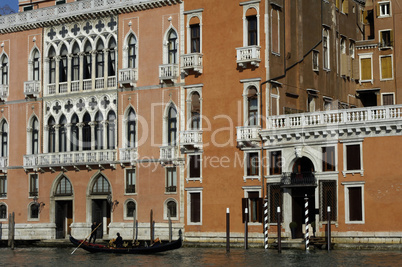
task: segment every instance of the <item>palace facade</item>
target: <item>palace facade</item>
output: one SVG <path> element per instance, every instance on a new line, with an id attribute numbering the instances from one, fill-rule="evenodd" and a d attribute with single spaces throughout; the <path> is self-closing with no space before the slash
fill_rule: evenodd
<path id="1" fill-rule="evenodd" d="M 396 1 L 328 0 L 252 0 L 248 1 L 160 0 L 47 0 L 35 1 L 21 0 L 19 13 L 0 17 L 0 112 L 1 143 L 0 151 L 0 238 L 7 239 L 9 214 L 15 212 L 15 239 L 52 239 L 88 236 L 93 221 L 102 223 L 99 238 L 113 238 L 118 231 L 125 238 L 150 239 L 150 223 L 155 224 L 155 235 L 167 240 L 171 222 L 174 236 L 183 229 L 185 242 L 223 242 L 226 231 L 225 215 L 228 208 L 231 215 L 231 234 L 233 242 L 244 242 L 244 220 L 248 220 L 250 242 L 263 243 L 265 226 L 271 243 L 276 239 L 278 218 L 282 223 L 282 238 L 291 238 L 290 222 L 296 223 L 296 238 L 303 238 L 305 197 L 308 203 L 309 219 L 316 236 L 325 236 L 325 228 L 330 218 L 334 242 L 400 243 L 402 235 L 401 216 L 397 211 L 402 202 L 398 160 L 402 154 L 402 109 L 398 92 L 401 30 L 397 22 L 402 12 Z M 133 231 L 138 221 L 138 231 Z"/>

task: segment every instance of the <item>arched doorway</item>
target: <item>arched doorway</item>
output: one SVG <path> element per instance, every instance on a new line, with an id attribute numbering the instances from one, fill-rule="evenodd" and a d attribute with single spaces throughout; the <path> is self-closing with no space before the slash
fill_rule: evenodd
<path id="1" fill-rule="evenodd" d="M 295 238 L 303 238 L 303 226 L 305 223 L 305 198 L 308 197 L 309 217 L 309 223 L 315 222 L 315 189 L 317 185 L 316 180 L 314 176 L 314 166 L 310 159 L 306 157 L 301 157 L 296 160 L 293 166 L 292 171 L 290 177 L 292 188 L 291 187 L 292 201 L 292 221 L 297 223 L 297 227 L 295 233 Z"/>
<path id="2" fill-rule="evenodd" d="M 103 235 L 109 234 L 109 230 L 108 226 L 111 221 L 111 208 L 110 204 L 108 200 L 111 195 L 111 188 L 108 179 L 101 174 L 96 176 L 90 188 L 91 208 L 91 222 L 96 222 L 97 224 L 102 223 L 102 228 L 101 226 L 102 231 L 97 231 L 97 238 L 103 238 Z"/>
<path id="3" fill-rule="evenodd" d="M 71 183 L 68 178 L 63 175 L 58 179 L 53 195 L 55 202 L 55 213 L 56 235 L 56 239 L 63 239 L 71 234 L 71 225 L 73 221 L 73 189 Z"/>

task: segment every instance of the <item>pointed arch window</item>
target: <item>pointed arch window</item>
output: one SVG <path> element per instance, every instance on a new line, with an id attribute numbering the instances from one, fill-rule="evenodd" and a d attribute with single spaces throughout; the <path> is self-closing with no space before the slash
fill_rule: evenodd
<path id="1" fill-rule="evenodd" d="M 173 105 L 169 107 L 167 122 L 168 122 L 168 127 L 167 131 L 168 135 L 168 145 L 170 146 L 174 146 L 176 145 L 177 129 L 177 112 L 174 106 Z"/>
<path id="2" fill-rule="evenodd" d="M 92 67 L 92 56 L 91 52 L 92 48 L 90 43 L 88 40 L 87 43 L 86 42 L 84 50 L 83 71 L 83 79 L 91 79 Z"/>
<path id="3" fill-rule="evenodd" d="M 191 129 L 194 130 L 199 130 L 200 128 L 200 96 L 198 92 L 194 92 L 191 96 Z"/>
<path id="4" fill-rule="evenodd" d="M 73 192 L 71 183 L 64 175 L 59 181 L 56 187 L 55 193 L 55 196 L 70 196 L 74 193 Z"/>
<path id="5" fill-rule="evenodd" d="M 130 109 L 127 119 L 127 145 L 129 148 L 133 148 L 136 147 L 135 141 L 136 139 L 136 117 L 135 113 L 133 109 Z"/>
<path id="6" fill-rule="evenodd" d="M 248 89 L 247 100 L 247 121 L 249 126 L 254 126 L 258 125 L 258 100 L 257 89 L 254 87 L 252 87 Z"/>
<path id="7" fill-rule="evenodd" d="M 32 64 L 32 79 L 36 81 L 38 81 L 40 78 L 40 55 L 38 50 L 36 48 L 33 53 Z"/>
<path id="8" fill-rule="evenodd" d="M 80 57 L 79 55 L 80 51 L 79 47 L 77 43 L 75 43 L 73 47 L 72 54 L 71 65 L 72 63 L 71 79 L 72 81 L 76 81 L 80 79 L 79 75 L 80 73 Z"/>
<path id="9" fill-rule="evenodd" d="M 134 35 L 130 35 L 129 39 L 128 40 L 128 68 L 136 68 L 136 57 L 137 57 L 136 53 L 136 49 L 137 41 Z"/>
<path id="10" fill-rule="evenodd" d="M 78 151 L 79 149 L 79 135 L 78 120 L 78 116 L 75 114 L 74 114 L 71 119 L 71 125 L 70 132 L 71 130 L 70 145 L 70 150 L 73 151 Z"/>
<path id="11" fill-rule="evenodd" d="M 108 57 L 108 76 L 111 77 L 116 75 L 116 42 L 114 38 L 110 38 L 112 39 L 109 42 L 109 47 L 108 45 L 109 50 Z"/>
<path id="12" fill-rule="evenodd" d="M 49 84 L 53 84 L 55 83 L 56 75 L 56 55 L 55 50 L 52 46 L 49 51 L 48 57 L 49 59 L 49 74 L 48 72 L 49 78 Z"/>
<path id="13" fill-rule="evenodd" d="M 85 113 L 83 120 L 83 126 L 82 130 L 83 138 L 83 150 L 91 150 L 91 124 L 90 126 L 91 119 L 89 113 Z"/>
<path id="14" fill-rule="evenodd" d="M 104 130 L 103 123 L 103 116 L 99 110 L 96 114 L 95 119 L 95 149 L 98 150 L 102 150 L 103 148 L 103 134 Z"/>
<path id="15" fill-rule="evenodd" d="M 55 151 L 56 144 L 55 140 L 56 136 L 55 127 L 55 121 L 53 117 L 51 116 L 48 121 L 48 152 L 50 153 L 54 153 Z"/>
<path id="16" fill-rule="evenodd" d="M 110 185 L 107 179 L 102 175 L 100 175 L 96 180 L 93 185 L 92 190 L 92 194 L 107 194 L 111 193 L 110 186 Z"/>
<path id="17" fill-rule="evenodd" d="M 65 45 L 64 44 L 61 48 L 60 56 L 61 56 L 59 63 L 59 82 L 67 82 L 68 61 L 67 58 L 68 53 L 67 49 Z"/>
<path id="18" fill-rule="evenodd" d="M 116 146 L 115 141 L 115 132 L 116 124 L 115 126 L 116 120 L 116 115 L 114 111 L 110 111 L 108 114 L 107 121 L 108 121 L 107 126 L 107 148 L 110 149 L 115 149 Z"/>
<path id="19" fill-rule="evenodd" d="M 173 29 L 169 31 L 168 38 L 168 64 L 177 64 L 177 34 Z"/>
<path id="20" fill-rule="evenodd" d="M 59 152 L 66 152 L 67 150 L 67 131 L 66 127 L 67 121 L 65 116 L 63 114 L 61 118 L 60 117 L 59 128 Z"/>
<path id="21" fill-rule="evenodd" d="M 32 120 L 32 124 L 31 141 L 31 154 L 38 154 L 39 142 L 39 123 L 36 117 Z"/>
<path id="22" fill-rule="evenodd" d="M 8 123 L 4 121 L 3 122 L 1 126 L 1 157 L 7 157 L 8 155 Z"/>
<path id="23" fill-rule="evenodd" d="M 96 78 L 99 78 L 104 77 L 104 44 L 102 40 L 99 40 L 96 47 Z"/>
<path id="24" fill-rule="evenodd" d="M 8 57 L 5 55 L 4 54 L 1 60 L 1 84 L 6 85 L 8 84 L 8 77 L 9 79 L 8 72 Z"/>

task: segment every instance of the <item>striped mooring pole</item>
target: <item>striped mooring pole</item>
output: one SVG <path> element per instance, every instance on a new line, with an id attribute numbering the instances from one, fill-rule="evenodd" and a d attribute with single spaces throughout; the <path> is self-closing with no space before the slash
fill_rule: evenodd
<path id="1" fill-rule="evenodd" d="M 309 248 L 309 217 L 308 202 L 308 198 L 306 193 L 305 195 L 305 227 L 305 241 L 306 249 L 308 252 Z"/>
<path id="2" fill-rule="evenodd" d="M 268 203 L 269 202 L 265 201 L 264 206 L 264 247 L 266 251 L 268 248 Z"/>

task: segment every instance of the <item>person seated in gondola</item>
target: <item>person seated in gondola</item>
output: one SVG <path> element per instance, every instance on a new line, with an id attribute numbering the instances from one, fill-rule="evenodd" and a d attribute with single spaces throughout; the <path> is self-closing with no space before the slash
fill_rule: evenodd
<path id="1" fill-rule="evenodd" d="M 123 240 L 121 236 L 120 237 L 120 233 L 117 233 L 117 237 L 115 241 L 114 240 L 114 244 L 115 244 L 117 248 L 122 248 L 123 246 Z"/>

